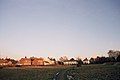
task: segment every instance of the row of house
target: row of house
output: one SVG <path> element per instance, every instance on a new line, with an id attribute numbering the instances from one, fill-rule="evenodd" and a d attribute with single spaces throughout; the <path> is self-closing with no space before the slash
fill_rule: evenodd
<path id="1" fill-rule="evenodd" d="M 55 61 L 47 59 L 39 58 L 34 57 L 30 58 L 24 57 L 26 58 L 21 58 L 18 63 L 18 65 L 23 65 L 28 66 L 33 65 L 31 66 L 36 66 L 49 65 L 55 65 Z"/>
<path id="2" fill-rule="evenodd" d="M 0 58 L 0 66 L 5 66 L 18 65 L 26 65 L 30 66 L 31 65 L 35 66 L 48 65 L 54 65 L 58 64 L 57 60 L 56 62 L 55 59 L 52 59 L 48 57 L 47 59 L 42 58 L 40 57 L 41 58 L 31 57 L 30 58 L 24 57 L 26 58 L 22 58 L 18 61 L 13 60 L 15 59 L 5 58 L 7 59 Z M 108 53 L 109 57 L 114 57 L 115 59 L 120 55 L 120 51 L 109 50 L 109 51 Z M 61 62 L 65 65 L 74 65 L 78 64 L 77 60 L 71 59 L 72 60 L 67 60 Z M 82 62 L 84 63 L 82 64 L 89 64 L 89 61 L 86 57 Z"/>
<path id="3" fill-rule="evenodd" d="M 59 61 L 54 60 L 56 59 L 46 58 L 46 59 L 39 57 L 41 58 L 31 57 L 30 58 L 24 57 L 26 58 L 21 58 L 20 60 L 15 62 L 14 60 L 8 59 L 0 59 L 0 66 L 13 66 L 13 63 L 15 67 L 15 65 L 24 66 L 37 66 L 50 65 L 55 65 L 60 63 L 58 63 Z M 77 65 L 78 63 L 78 61 L 76 60 L 65 60 L 67 61 L 63 61 L 62 64 L 65 65 Z M 86 57 L 83 61 L 83 64 L 89 64 L 89 61 Z"/>
<path id="4" fill-rule="evenodd" d="M 33 57 L 29 58 L 25 57 L 26 58 L 22 58 L 18 61 L 16 61 L 12 59 L 6 59 L 0 58 L 0 66 L 16 66 L 17 65 L 22 66 L 20 65 L 25 66 L 32 66 L 30 65 L 35 66 L 49 65 L 54 65 L 57 63 L 55 61 L 48 59 L 39 58 Z"/>
<path id="5" fill-rule="evenodd" d="M 62 64 L 67 65 L 77 65 L 78 64 L 78 60 L 67 60 L 62 62 L 64 63 Z M 89 64 L 90 63 L 88 59 L 86 58 L 82 61 L 84 65 L 85 64 Z"/>
<path id="6" fill-rule="evenodd" d="M 31 65 L 36 66 L 49 65 L 54 65 L 58 64 L 58 62 L 54 60 L 48 59 L 50 58 L 45 59 L 41 58 L 28 58 L 24 57 L 26 58 L 21 58 L 19 61 L 18 65 L 26 65 L 30 66 Z M 63 64 L 66 65 L 77 65 L 78 64 L 77 60 L 66 60 L 68 61 L 63 61 Z"/>

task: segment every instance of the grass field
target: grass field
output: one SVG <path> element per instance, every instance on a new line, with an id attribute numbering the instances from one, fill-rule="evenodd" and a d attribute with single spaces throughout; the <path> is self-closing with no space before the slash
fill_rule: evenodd
<path id="1" fill-rule="evenodd" d="M 65 73 L 68 75 L 74 76 L 73 77 L 73 79 L 76 80 L 120 80 L 120 65 L 115 66 L 113 65 L 83 65 L 83 66 L 79 68 L 74 68 L 70 69 Z"/>
<path id="2" fill-rule="evenodd" d="M 117 66 L 111 65 L 82 65 L 82 67 L 73 67 L 59 66 L 43 67 L 38 67 L 30 68 L 32 67 L 26 68 L 27 67 L 21 68 L 6 68 L 0 69 L 0 80 L 53 80 L 54 75 L 58 72 L 64 71 L 62 72 L 66 71 L 63 75 L 66 77 L 66 75 L 70 75 L 73 76 L 74 80 L 120 80 L 120 67 L 118 64 Z M 67 80 L 67 78 L 65 78 L 63 79 Z M 61 80 L 63 80 L 62 78 Z M 66 70 L 67 68 L 67 71 Z"/>
<path id="3" fill-rule="evenodd" d="M 18 68 L 6 68 L 0 69 L 0 80 L 52 80 L 53 79 L 53 75 L 59 71 L 64 70 L 64 67 L 59 67 L 59 68 L 51 66 L 49 67 L 34 67 L 36 68 L 30 67 L 24 67 L 20 68 L 22 67 Z"/>

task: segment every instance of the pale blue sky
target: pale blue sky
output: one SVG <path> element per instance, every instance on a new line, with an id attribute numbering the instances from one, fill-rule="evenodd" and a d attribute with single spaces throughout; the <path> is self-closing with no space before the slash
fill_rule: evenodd
<path id="1" fill-rule="evenodd" d="M 107 56 L 107 52 L 109 49 L 120 50 L 120 0 L 0 0 L 0 54 L 2 57 L 6 57 L 6 56 L 17 59 L 18 59 L 25 56 L 31 57 L 29 56 L 44 57 L 48 57 L 48 56 L 57 58 L 65 55 L 69 57 L 74 57 L 79 56 L 83 58 L 85 57 L 89 57 L 98 55 L 103 56 Z"/>

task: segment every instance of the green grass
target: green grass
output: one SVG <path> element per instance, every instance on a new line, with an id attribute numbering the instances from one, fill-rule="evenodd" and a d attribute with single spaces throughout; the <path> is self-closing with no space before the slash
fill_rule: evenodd
<path id="1" fill-rule="evenodd" d="M 55 73 L 61 70 L 63 70 L 63 68 L 16 68 L 18 69 L 14 68 L 15 69 L 11 68 L 13 69 L 9 68 L 4 68 L 6 69 L 0 69 L 0 80 L 52 80 L 53 77 Z"/>
<path id="2" fill-rule="evenodd" d="M 58 66 L 60 67 L 56 66 L 47 67 L 30 68 L 32 67 L 28 68 L 6 68 L 0 69 L 0 80 L 53 80 L 53 76 L 58 72 L 63 72 L 64 77 L 67 77 L 64 75 L 72 75 L 74 78 L 74 80 L 120 80 L 120 65 L 115 65 L 117 66 L 113 65 L 82 65 L 82 67 L 74 67 L 70 68 L 69 66 L 69 68 L 65 66 Z M 68 78 L 64 78 L 65 80 Z M 63 80 L 62 78 L 61 80 Z"/>
<path id="3" fill-rule="evenodd" d="M 83 65 L 82 67 L 78 68 L 74 68 L 67 71 L 68 76 L 69 75 L 72 75 L 73 76 L 75 80 L 120 80 L 120 65 L 115 66 L 113 65 Z"/>

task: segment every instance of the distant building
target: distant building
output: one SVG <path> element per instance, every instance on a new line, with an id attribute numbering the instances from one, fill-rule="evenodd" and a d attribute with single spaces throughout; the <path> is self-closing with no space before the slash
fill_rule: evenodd
<path id="1" fill-rule="evenodd" d="M 44 60 L 44 65 L 55 65 L 56 63 L 55 59 L 49 58 L 49 57 L 45 59 Z"/>
<path id="2" fill-rule="evenodd" d="M 86 58 L 83 60 L 83 64 L 89 64 L 89 60 Z"/>
<path id="3" fill-rule="evenodd" d="M 21 58 L 17 64 L 18 65 L 31 66 L 36 66 L 49 65 L 55 65 L 56 64 L 56 60 L 53 58 L 45 58 L 47 59 L 42 58 L 30 57 L 31 58 L 24 57 L 26 58 Z"/>
<path id="4" fill-rule="evenodd" d="M 45 65 L 44 64 L 44 59 L 42 58 L 34 58 L 32 61 L 32 65 L 35 66 Z"/>
<path id="5" fill-rule="evenodd" d="M 19 61 L 19 63 L 20 65 L 29 66 L 31 65 L 31 60 L 32 59 L 28 58 L 24 57 L 26 58 L 21 58 Z"/>
<path id="6" fill-rule="evenodd" d="M 73 61 L 68 60 L 66 61 L 64 61 L 63 64 L 66 65 L 77 65 L 79 63 L 75 60 L 71 60 Z"/>
<path id="7" fill-rule="evenodd" d="M 44 61 L 44 65 L 49 65 L 51 64 L 47 61 Z"/>
<path id="8" fill-rule="evenodd" d="M 114 57 L 115 59 L 120 55 L 120 51 L 109 50 L 108 54 L 110 58 L 111 57 Z"/>
<path id="9" fill-rule="evenodd" d="M 4 59 L 0 59 L 0 66 L 8 66 L 12 65 L 12 62 Z"/>

